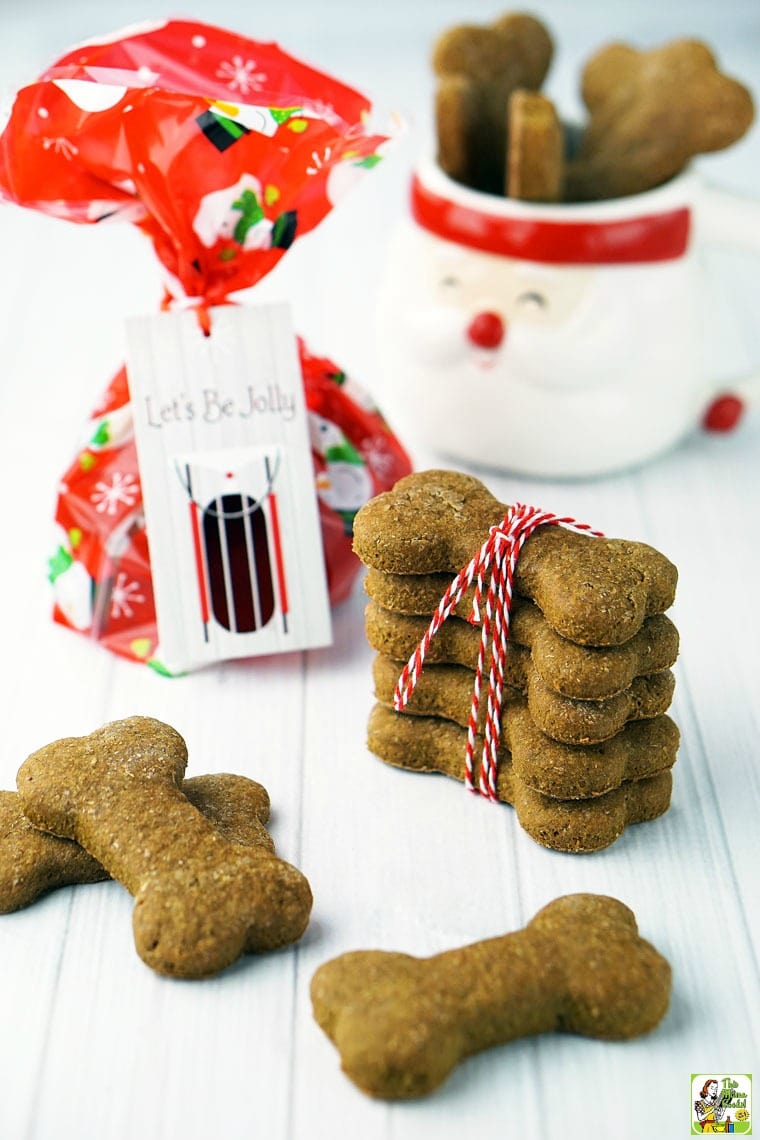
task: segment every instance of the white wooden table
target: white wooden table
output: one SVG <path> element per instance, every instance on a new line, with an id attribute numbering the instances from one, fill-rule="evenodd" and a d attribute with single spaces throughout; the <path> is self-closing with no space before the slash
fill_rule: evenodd
<path id="1" fill-rule="evenodd" d="M 51 622 L 46 569 L 56 482 L 69 461 L 84 419 L 124 352 L 123 317 L 155 307 L 161 285 L 150 251 L 128 227 L 86 230 L 5 206 L 0 212 L 0 472 L 4 494 L 1 786 L 13 788 L 18 765 L 41 744 L 137 712 L 175 724 L 189 742 L 191 774 L 229 769 L 258 778 L 271 793 L 277 850 L 306 871 L 316 896 L 312 923 L 300 946 L 243 962 L 212 981 L 190 984 L 153 976 L 132 950 L 129 895 L 114 883 L 58 891 L 25 911 L 0 919 L 0 1136 L 5 1140 L 207 1140 L 211 1137 L 370 1138 L 687 1136 L 692 1071 L 758 1072 L 758 887 L 760 596 L 757 588 L 760 416 L 753 408 L 735 437 L 695 437 L 644 470 L 597 482 L 543 485 L 496 476 L 488 484 L 503 500 L 519 497 L 590 521 L 608 533 L 651 542 L 678 563 L 681 575 L 674 617 L 683 637 L 674 710 L 683 737 L 671 810 L 660 822 L 635 828 L 604 853 L 580 858 L 542 850 L 520 830 L 510 808 L 494 808 L 447 780 L 399 772 L 375 760 L 365 748 L 365 724 L 372 698 L 361 589 L 334 614 L 334 646 L 294 656 L 225 665 L 171 681 L 117 659 Z M 341 1075 L 336 1052 L 312 1020 L 307 989 L 318 964 L 350 948 L 393 948 L 423 955 L 516 928 L 552 897 L 578 889 L 613 894 L 635 908 L 642 930 L 673 962 L 675 988 L 668 1018 L 651 1037 L 616 1046 L 567 1036 L 519 1041 L 465 1062 L 432 1099 L 391 1106 L 365 1098 Z M 491 3 L 290 3 L 286 12 L 221 0 L 187 6 L 191 13 L 285 45 L 410 116 L 414 128 L 385 167 L 287 258 L 260 294 L 292 299 L 297 325 L 314 349 L 332 355 L 383 399 L 371 338 L 372 312 L 388 229 L 403 208 L 410 164 L 430 131 L 429 44 L 446 23 L 497 15 Z M 579 61 L 604 41 L 621 37 L 649 45 L 685 33 L 711 39 L 727 68 L 760 90 L 760 22 L 755 2 L 589 3 L 542 5 L 561 47 L 549 89 L 572 105 Z M 0 87 L 7 96 L 72 42 L 157 13 L 146 1 L 25 0 L 0 11 Z M 743 282 L 721 312 L 716 360 L 729 372 L 759 358 L 756 273 L 732 257 L 726 264 Z M 760 129 L 706 166 L 717 182 L 750 193 L 760 190 Z M 437 457 L 417 452 L 417 467 L 432 465 Z"/>

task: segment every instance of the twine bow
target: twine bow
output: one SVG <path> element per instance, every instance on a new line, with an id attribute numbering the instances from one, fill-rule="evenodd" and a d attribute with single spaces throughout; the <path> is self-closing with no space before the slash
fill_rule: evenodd
<path id="1" fill-rule="evenodd" d="M 476 583 L 473 605 L 467 620 L 473 625 L 481 623 L 481 609 L 485 592 L 482 628 L 469 717 L 465 763 L 465 785 L 468 790 L 497 802 L 498 751 L 501 733 L 501 715 L 506 655 L 509 638 L 514 576 L 519 556 L 525 541 L 541 525 L 560 525 L 598 537 L 603 534 L 568 517 L 560 517 L 531 506 L 517 504 L 510 506 L 501 522 L 491 527 L 488 537 L 474 557 L 455 577 L 441 599 L 428 629 L 403 670 L 394 693 L 394 708 L 400 712 L 405 708 L 420 678 L 431 641 L 451 614 L 472 582 Z M 483 679 L 490 643 L 490 652 L 484 740 L 477 788 L 474 782 L 474 755 Z"/>

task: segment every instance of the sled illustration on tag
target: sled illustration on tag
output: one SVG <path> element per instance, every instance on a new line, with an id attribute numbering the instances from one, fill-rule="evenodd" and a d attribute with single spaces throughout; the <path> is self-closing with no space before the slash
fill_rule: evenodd
<path id="1" fill-rule="evenodd" d="M 212 620 L 231 634 L 252 634 L 266 627 L 278 612 L 281 616 L 283 633 L 288 633 L 288 601 L 277 498 L 275 486 L 281 465 L 279 448 L 266 451 L 249 450 L 221 455 L 201 452 L 190 459 L 175 460 L 175 470 L 189 500 L 189 516 L 204 642 L 209 642 L 209 627 Z"/>

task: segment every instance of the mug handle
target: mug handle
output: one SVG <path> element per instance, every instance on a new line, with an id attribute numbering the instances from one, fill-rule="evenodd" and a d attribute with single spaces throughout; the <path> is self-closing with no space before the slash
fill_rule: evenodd
<path id="1" fill-rule="evenodd" d="M 750 251 L 760 255 L 760 201 L 708 185 L 703 184 L 698 194 L 696 218 L 698 239 L 711 244 L 718 244 Z M 705 412 L 702 425 L 707 431 L 726 432 L 737 426 L 748 403 L 760 402 L 760 369 L 733 383 L 731 390 L 718 393 Z"/>

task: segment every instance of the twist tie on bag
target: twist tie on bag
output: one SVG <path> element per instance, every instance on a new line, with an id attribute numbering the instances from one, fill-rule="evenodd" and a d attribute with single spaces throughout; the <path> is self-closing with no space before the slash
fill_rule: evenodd
<path id="1" fill-rule="evenodd" d="M 0 197 L 63 219 L 86 224 L 128 220 L 150 238 L 175 296 L 187 296 L 200 310 L 224 303 L 229 294 L 248 288 L 264 277 L 299 238 L 313 229 L 362 176 L 380 162 L 390 135 L 369 132 L 370 101 L 361 93 L 283 51 L 276 43 L 257 42 L 217 27 L 189 21 L 171 20 L 133 27 L 71 49 L 17 94 L 7 123 L 0 134 Z"/>
<path id="2" fill-rule="evenodd" d="M 210 304 L 206 296 L 174 296 L 169 289 L 165 289 L 160 307 L 161 312 L 190 310 L 194 311 L 199 328 L 206 338 L 211 335 L 211 319 Z M 225 297 L 215 303 L 218 304 L 232 304 L 233 302 Z"/>
<path id="3" fill-rule="evenodd" d="M 397 712 L 403 711 L 411 697 L 422 674 L 427 653 L 433 639 L 450 616 L 470 585 L 475 581 L 475 594 L 468 620 L 473 625 L 480 624 L 482 629 L 471 702 L 465 758 L 465 788 L 497 803 L 497 784 L 505 663 L 509 637 L 514 577 L 519 556 L 524 544 L 537 528 L 544 525 L 558 525 L 603 538 L 602 533 L 569 517 L 560 517 L 535 507 L 519 504 L 510 507 L 501 522 L 491 527 L 488 538 L 471 560 L 454 578 L 442 597 L 426 632 L 399 677 L 394 694 L 394 707 Z M 488 684 L 484 739 L 477 787 L 475 783 L 474 758 L 483 680 L 488 654 Z"/>

